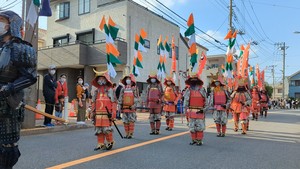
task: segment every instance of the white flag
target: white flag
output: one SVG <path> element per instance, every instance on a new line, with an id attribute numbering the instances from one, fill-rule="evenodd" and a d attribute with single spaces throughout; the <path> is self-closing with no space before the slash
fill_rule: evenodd
<path id="1" fill-rule="evenodd" d="M 27 16 L 26 20 L 33 28 L 34 26 L 34 25 L 36 22 L 38 18 L 37 9 L 32 0 Z"/>

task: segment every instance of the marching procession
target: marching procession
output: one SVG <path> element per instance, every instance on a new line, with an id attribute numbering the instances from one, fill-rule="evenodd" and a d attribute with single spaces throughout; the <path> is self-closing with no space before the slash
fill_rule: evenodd
<path id="1" fill-rule="evenodd" d="M 196 32 L 193 13 L 191 13 L 186 23 L 187 28 L 184 33 L 185 43 L 188 49 L 187 60 L 189 60 L 185 77 L 179 75 L 178 66 L 179 62 L 176 58 L 176 47 L 173 33 L 167 36 L 164 41 L 162 35 L 152 33 L 148 35 L 146 28 L 139 27 L 139 32 L 135 34 L 133 49 L 132 62 L 128 62 L 126 66 L 118 67 L 121 63 L 119 47 L 115 42 L 120 28 L 113 20 L 111 16 L 103 16 L 99 25 L 100 30 L 105 36 L 105 50 L 101 51 L 107 58 L 102 58 L 106 64 L 85 71 L 86 74 L 92 74 L 94 78 L 90 82 L 92 89 L 90 99 L 87 93 L 89 84 L 83 84 L 84 77 L 78 75 L 76 87 L 77 94 L 75 99 L 78 103 L 77 125 L 81 124 L 85 125 L 85 120 L 91 120 L 96 138 L 94 151 L 105 150 L 113 151 L 116 143 L 115 135 L 120 135 L 122 139 L 128 139 L 130 142 L 141 136 L 136 133 L 139 129 L 137 123 L 137 112 L 144 110 L 148 117 L 149 137 L 154 137 L 163 133 L 174 133 L 176 129 L 176 114 L 180 113 L 186 120 L 186 129 L 189 133 L 190 143 L 181 143 L 190 146 L 203 146 L 211 144 L 205 141 L 206 119 L 207 114 L 211 114 L 215 125 L 215 134 L 218 139 L 231 139 L 226 134 L 229 128 L 228 123 L 232 117 L 234 123 L 233 131 L 245 138 L 251 130 L 251 122 L 269 117 L 268 113 L 270 98 L 270 94 L 266 87 L 265 74 L 265 69 L 260 70 L 259 65 L 254 66 L 249 64 L 250 44 L 241 45 L 237 56 L 235 46 L 238 30 L 229 29 L 223 40 L 228 40 L 225 62 L 218 68 L 217 73 L 211 75 L 209 79 L 204 79 L 203 74 L 207 65 L 207 55 L 197 49 Z M 36 52 L 31 43 L 24 40 L 23 19 L 13 11 L 0 11 L 0 105 L 0 169 L 9 169 L 15 165 L 21 155 L 18 145 L 21 127 L 24 117 L 26 105 L 24 99 L 24 90 L 37 82 L 37 59 Z M 54 127 L 51 121 L 54 104 L 58 120 L 65 122 L 62 116 L 68 93 L 65 73 L 60 76 L 60 81 L 56 82 L 54 76 L 56 67 L 49 64 L 49 73 L 44 77 L 49 83 L 44 83 L 44 87 L 50 87 L 49 91 L 44 90 L 46 109 L 45 127 Z M 143 53 L 148 52 L 145 48 L 146 38 L 150 35 L 157 38 L 157 56 L 153 56 L 159 64 L 147 69 L 148 73 L 140 73 L 140 69 L 143 69 Z M 123 73 L 120 80 L 121 87 L 117 92 L 114 83 L 119 72 Z M 171 69 L 167 70 L 166 61 L 168 57 L 173 59 Z M 139 82 L 144 84 L 142 92 L 137 80 L 141 77 L 147 79 Z M 119 131 L 117 120 L 121 120 L 124 131 Z M 168 36 L 172 37 L 172 43 L 168 42 Z M 51 94 L 51 101 L 45 98 Z M 55 93 L 58 87 L 61 94 Z M 177 107 L 181 107 L 179 113 Z M 33 113 L 39 113 L 33 109 Z"/>

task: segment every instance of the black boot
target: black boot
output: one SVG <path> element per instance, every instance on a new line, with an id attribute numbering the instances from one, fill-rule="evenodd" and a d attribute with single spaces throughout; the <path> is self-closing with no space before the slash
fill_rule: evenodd
<path id="1" fill-rule="evenodd" d="M 114 141 L 112 142 L 107 144 L 106 149 L 107 150 L 113 149 L 112 148 L 114 144 Z"/>

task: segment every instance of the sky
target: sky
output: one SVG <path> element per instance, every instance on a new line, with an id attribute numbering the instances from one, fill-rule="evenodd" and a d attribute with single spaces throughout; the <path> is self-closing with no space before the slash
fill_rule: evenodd
<path id="1" fill-rule="evenodd" d="M 270 66 L 275 65 L 275 83 L 279 83 L 282 79 L 283 61 L 282 51 L 276 43 L 280 43 L 285 42 L 287 47 L 286 52 L 286 77 L 300 70 L 300 52 L 296 49 L 300 49 L 300 34 L 294 34 L 295 30 L 300 32 L 300 0 L 233 0 L 233 27 L 245 33 L 242 35 L 238 35 L 236 46 L 238 50 L 240 45 L 252 42 L 250 54 L 250 64 L 254 66 L 259 63 L 260 69 L 266 69 L 265 79 L 272 84 L 272 75 Z M 229 0 L 160 0 L 160 2 L 185 19 L 189 17 L 190 13 L 193 13 L 196 27 L 201 30 L 196 29 L 198 43 L 208 48 L 207 55 L 216 54 L 224 54 L 226 49 L 225 45 L 221 45 L 229 43 L 224 38 L 229 28 Z M 133 0 L 140 4 L 161 15 L 180 26 L 182 34 L 186 29 L 186 22 L 182 20 L 160 4 L 155 0 Z M 0 1 L 0 8 L 15 1 L 14 5 L 11 9 L 21 14 L 21 0 L 7 0 L 4 2 Z M 47 30 L 47 22 L 46 17 L 40 17 L 39 27 Z M 212 39 L 201 32 L 202 31 L 214 38 Z M 214 39 L 219 40 L 222 44 L 214 42 Z"/>

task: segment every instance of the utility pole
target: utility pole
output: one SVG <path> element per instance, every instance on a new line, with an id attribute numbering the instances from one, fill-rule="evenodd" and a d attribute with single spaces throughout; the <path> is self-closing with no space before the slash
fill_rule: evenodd
<path id="1" fill-rule="evenodd" d="M 285 82 L 284 84 L 285 76 L 285 58 L 286 54 L 285 52 L 288 47 L 288 46 L 285 45 L 285 42 L 281 42 L 283 43 L 277 43 L 274 45 L 278 45 L 280 50 L 284 51 L 283 52 L 283 65 L 282 74 L 283 72 L 282 79 L 283 88 L 282 91 L 282 98 L 285 98 Z"/>
<path id="2" fill-rule="evenodd" d="M 232 0 L 228 0 L 230 1 L 229 12 L 229 28 L 232 32 L 233 31 L 232 22 L 232 14 L 233 16 L 232 7 Z"/>
<path id="3" fill-rule="evenodd" d="M 276 65 L 272 65 L 268 67 L 272 67 L 272 71 L 273 85 L 273 97 L 272 97 L 274 101 L 275 97 L 275 78 L 274 74 L 275 68 Z"/>

